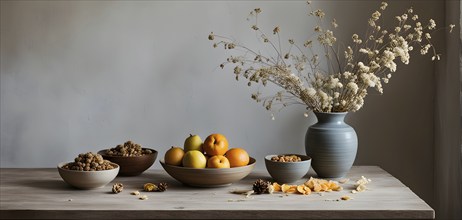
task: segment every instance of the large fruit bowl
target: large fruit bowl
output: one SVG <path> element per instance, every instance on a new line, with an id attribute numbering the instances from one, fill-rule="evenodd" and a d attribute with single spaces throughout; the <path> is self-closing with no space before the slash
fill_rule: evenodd
<path id="1" fill-rule="evenodd" d="M 180 182 L 186 185 L 198 187 L 218 187 L 227 186 L 242 179 L 248 175 L 253 169 L 255 165 L 256 161 L 254 158 L 250 157 L 249 164 L 245 166 L 229 168 L 201 168 L 203 169 L 184 167 L 180 166 L 176 166 L 165 164 L 164 160 L 159 161 L 168 174 Z"/>

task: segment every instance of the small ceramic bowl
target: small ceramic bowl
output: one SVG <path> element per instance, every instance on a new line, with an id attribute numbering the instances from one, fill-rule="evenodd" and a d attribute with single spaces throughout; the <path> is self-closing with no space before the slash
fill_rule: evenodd
<path id="1" fill-rule="evenodd" d="M 102 150 L 97 153 L 101 154 L 105 160 L 108 160 L 119 165 L 120 169 L 119 176 L 135 176 L 139 175 L 152 166 L 157 156 L 158 152 L 155 150 L 148 148 L 142 148 L 147 149 L 152 151 L 152 154 L 147 154 L 140 156 L 131 157 L 123 156 L 115 156 L 106 154 L 107 149 Z"/>
<path id="2" fill-rule="evenodd" d="M 119 166 L 114 163 L 110 164 L 115 167 L 114 169 L 98 171 L 82 171 L 63 169 L 62 167 L 71 162 L 65 162 L 58 164 L 58 170 L 60 175 L 65 182 L 74 187 L 81 189 L 92 189 L 99 188 L 103 187 L 112 181 L 117 175 L 119 171 Z"/>
<path id="3" fill-rule="evenodd" d="M 265 158 L 265 164 L 268 172 L 275 181 L 281 184 L 286 183 L 291 183 L 301 179 L 307 174 L 311 166 L 311 157 L 305 155 L 291 154 L 281 154 L 284 155 L 295 155 L 300 157 L 302 161 L 296 162 L 282 162 L 272 161 L 271 158 L 279 155 L 267 155 Z"/>
<path id="4" fill-rule="evenodd" d="M 168 174 L 180 182 L 187 185 L 198 187 L 216 187 L 227 186 L 242 179 L 248 175 L 253 169 L 257 160 L 251 157 L 248 165 L 240 167 L 226 168 L 221 169 L 213 168 L 204 168 L 202 169 L 176 166 L 165 164 L 163 160 L 159 160 L 161 164 Z"/>

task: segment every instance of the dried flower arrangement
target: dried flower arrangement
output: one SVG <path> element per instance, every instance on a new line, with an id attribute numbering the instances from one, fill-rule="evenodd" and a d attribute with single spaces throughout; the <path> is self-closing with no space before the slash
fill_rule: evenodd
<path id="1" fill-rule="evenodd" d="M 273 27 L 273 37 L 263 32 L 258 25 L 258 17 L 262 11 L 259 7 L 249 13 L 254 22 L 250 29 L 256 32 L 257 38 L 274 51 L 275 57 L 265 55 L 230 38 L 212 33 L 207 38 L 213 42 L 213 47 L 222 47 L 226 50 L 233 50 L 244 54 L 235 56 L 231 55 L 219 66 L 223 68 L 228 64 L 233 66 L 236 80 L 244 77 L 250 86 L 254 83 L 266 86 L 268 81 L 284 89 L 271 96 L 263 97 L 259 90 L 250 97 L 257 102 L 262 102 L 267 111 L 280 110 L 288 105 L 301 104 L 316 112 L 353 112 L 358 110 L 362 107 L 369 88 L 373 88 L 382 94 L 383 90 L 382 83 L 388 83 L 397 67 L 396 63 L 398 59 L 404 64 L 409 64 L 411 52 L 417 47 L 422 55 L 432 53 L 432 60 L 440 60 L 440 55 L 436 51 L 431 41 L 433 32 L 436 28 L 436 22 L 431 18 L 425 26 L 419 21 L 419 17 L 412 8 L 407 9 L 404 13 L 395 17 L 397 24 L 391 29 L 380 25 L 382 15 L 388 6 L 387 2 L 382 2 L 378 10 L 372 13 L 368 21 L 368 29 L 364 37 L 357 34 L 352 35 L 352 45 L 344 47 L 337 40 L 333 31 L 338 25 L 335 19 L 329 22 L 329 27 L 325 27 L 326 14 L 320 9 L 313 10 L 311 1 L 307 1 L 310 11 L 308 16 L 313 16 L 317 23 L 313 30 L 315 39 L 307 39 L 302 46 L 298 44 L 292 39 L 288 39 L 289 46 L 287 50 L 282 49 L 280 34 L 281 30 L 279 26 Z M 323 65 L 320 57 L 327 58 L 327 65 Z M 455 25 L 449 25 L 450 33 Z M 316 49 L 318 44 L 321 50 Z"/>

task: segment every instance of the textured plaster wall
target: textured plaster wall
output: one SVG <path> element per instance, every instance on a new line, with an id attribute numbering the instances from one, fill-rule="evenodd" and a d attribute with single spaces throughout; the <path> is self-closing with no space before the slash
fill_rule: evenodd
<path id="1" fill-rule="evenodd" d="M 303 106 L 294 106 L 277 114 L 273 122 L 269 113 L 250 99 L 250 93 L 256 89 L 247 87 L 245 82 L 236 82 L 231 70 L 223 71 L 217 67 L 225 58 L 223 51 L 212 48 L 207 36 L 211 31 L 233 37 L 249 45 L 256 45 L 256 40 L 246 20 L 249 11 L 257 6 L 264 9 L 260 25 L 270 32 L 274 25 L 281 25 L 282 37 L 291 37 L 302 42 L 311 31 L 312 24 L 308 18 L 304 1 L 127 1 L 1 1 L 1 105 L 0 109 L 1 129 L 1 167 L 54 167 L 59 162 L 72 160 L 76 154 L 111 147 L 130 139 L 145 146 L 157 149 L 161 156 L 171 145 L 181 145 L 189 133 L 196 133 L 204 137 L 215 132 L 226 134 L 232 147 L 244 147 L 258 160 L 257 169 L 264 169 L 263 155 L 278 153 L 304 153 L 304 135 L 307 127 L 315 121 L 312 115 L 306 120 Z M 359 138 L 358 165 L 379 165 L 401 180 L 429 203 L 433 204 L 433 164 L 434 66 L 428 58 L 412 57 L 410 66 L 401 65 L 382 95 L 373 93 L 367 98 L 365 107 L 360 111 L 349 115 L 347 121 L 356 128 Z M 380 1 L 327 1 L 314 3 L 336 17 L 340 26 L 338 39 L 350 39 L 352 32 L 363 33 L 368 17 Z M 439 1 L 415 1 L 415 8 L 422 18 L 433 18 L 441 24 L 445 6 Z M 390 10 L 400 14 L 411 2 L 391 1 Z M 153 168 L 160 168 L 157 161 Z M 278 91 L 273 86 L 269 91 Z"/>

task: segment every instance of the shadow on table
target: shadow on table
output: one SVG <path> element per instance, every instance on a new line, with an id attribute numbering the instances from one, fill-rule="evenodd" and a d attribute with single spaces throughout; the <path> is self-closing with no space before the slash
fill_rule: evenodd
<path id="1" fill-rule="evenodd" d="M 66 191 L 70 189 L 77 189 L 69 185 L 62 180 L 58 179 L 28 179 L 17 183 L 18 184 L 26 187 L 35 188 L 45 189 L 56 190 L 64 190 Z"/>

